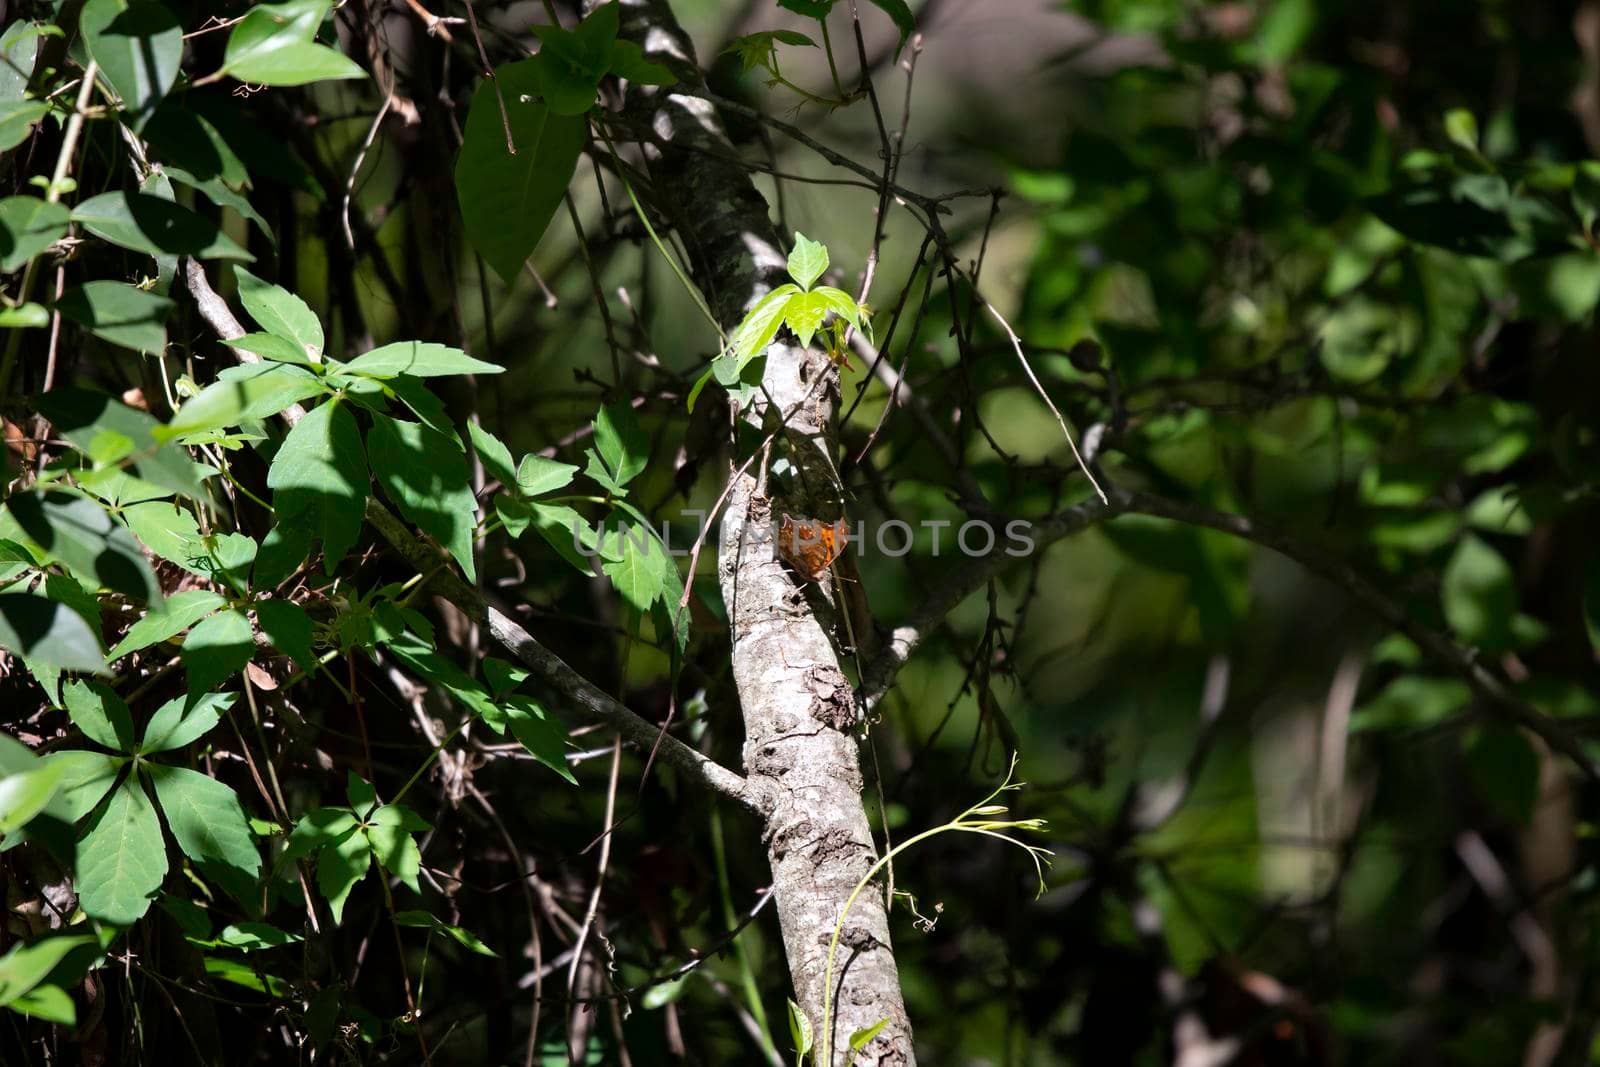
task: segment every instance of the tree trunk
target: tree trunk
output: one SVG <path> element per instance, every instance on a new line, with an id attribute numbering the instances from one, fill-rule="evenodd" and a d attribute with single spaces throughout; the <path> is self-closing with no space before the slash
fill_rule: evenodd
<path id="1" fill-rule="evenodd" d="M 800 582 L 775 558 L 769 525 L 779 510 L 831 519 L 839 515 L 833 422 L 838 388 L 826 356 L 779 344 L 769 347 L 763 381 L 766 393 L 747 415 L 753 425 L 774 429 L 780 412 L 790 417 L 772 452 L 789 456 L 801 475 L 782 498 L 768 481 L 764 456 L 736 479 L 721 521 L 719 576 L 730 619 L 733 673 L 742 706 L 748 783 L 762 810 L 780 920 L 796 1001 L 807 1015 L 820 1050 L 829 944 L 848 897 L 877 857 L 863 805 L 855 694 L 835 652 L 832 589 Z M 691 257 L 691 269 L 725 331 L 734 328 L 748 307 L 782 277 L 785 259 L 766 204 L 738 162 L 712 106 L 698 94 L 704 89 L 691 44 L 663 1 L 624 3 L 622 32 L 681 79 L 674 87 L 628 86 L 623 117 L 640 136 L 655 206 L 676 226 Z M 911 1030 L 902 1000 L 882 890 L 876 887 L 858 897 L 846 920 L 834 963 L 830 1045 L 833 1064 L 855 1062 L 847 1052 L 851 1033 L 887 1021 L 861 1055 L 862 1063 L 914 1065 Z"/>

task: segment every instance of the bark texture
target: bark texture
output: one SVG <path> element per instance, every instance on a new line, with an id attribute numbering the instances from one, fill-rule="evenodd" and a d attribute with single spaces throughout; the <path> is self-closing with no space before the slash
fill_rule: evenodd
<path id="1" fill-rule="evenodd" d="M 809 1018 L 820 1050 L 828 946 L 847 898 L 877 857 L 862 801 L 863 778 L 854 727 L 859 715 L 853 690 L 838 661 L 830 590 L 800 583 L 775 557 L 769 526 L 779 510 L 831 520 L 840 514 L 832 424 L 837 393 L 826 356 L 779 344 L 768 349 L 763 396 L 746 418 L 769 431 L 787 416 L 787 427 L 772 455 L 786 455 L 799 470 L 782 497 L 763 475 L 762 460 L 737 478 L 721 520 L 719 578 L 730 618 L 733 669 L 745 728 L 746 788 L 762 813 L 779 917 L 796 1000 Z M 732 330 L 752 303 L 783 278 L 785 255 L 765 203 L 738 162 L 717 115 L 707 99 L 691 45 L 663 0 L 623 0 L 622 34 L 640 44 L 650 59 L 670 67 L 681 83 L 669 88 L 627 87 L 622 117 L 639 138 L 655 207 L 677 228 L 691 259 L 690 267 L 725 330 Z M 831 1063 L 914 1065 L 911 1030 L 902 999 L 881 887 L 861 894 L 847 917 L 834 961 Z M 848 1037 L 885 1019 L 887 1024 L 864 1050 L 851 1057 Z"/>

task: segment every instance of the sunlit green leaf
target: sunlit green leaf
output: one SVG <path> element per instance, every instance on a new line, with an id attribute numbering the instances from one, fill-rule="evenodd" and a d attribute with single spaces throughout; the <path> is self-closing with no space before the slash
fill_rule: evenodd
<path id="1" fill-rule="evenodd" d="M 302 367 L 281 363 L 258 363 L 226 368 L 218 374 L 218 380 L 208 386 L 197 396 L 183 404 L 169 425 L 155 431 L 158 437 L 166 439 L 237 425 L 245 421 L 265 418 L 280 412 L 292 405 L 322 394 L 327 389 L 316 375 Z"/>
<path id="2" fill-rule="evenodd" d="M 403 374 L 419 377 L 465 374 L 498 374 L 504 371 L 503 367 L 475 359 L 459 349 L 440 344 L 411 341 L 385 345 L 359 356 L 345 365 L 345 372 L 380 379 L 387 379 Z"/>
<path id="3" fill-rule="evenodd" d="M 510 451 L 502 441 L 473 420 L 468 425 L 469 434 L 473 442 L 475 451 L 487 474 L 510 490 L 516 483 L 516 470 Z"/>
<path id="4" fill-rule="evenodd" d="M 182 632 L 224 604 L 224 598 L 212 591 L 200 589 L 192 589 L 176 593 L 167 599 L 165 612 L 159 613 L 148 613 L 140 617 L 129 629 L 126 635 L 107 655 L 113 660 L 167 640 Z"/>
<path id="5" fill-rule="evenodd" d="M 183 852 L 197 863 L 218 865 L 253 878 L 259 873 L 260 857 L 236 794 L 230 787 L 207 776 L 185 768 L 147 763 L 145 768 L 149 774 L 168 825 Z"/>
<path id="6" fill-rule="evenodd" d="M 252 8 L 232 30 L 227 43 L 222 71 L 244 82 L 280 86 L 292 86 L 327 80 L 366 77 L 365 71 L 342 53 L 315 43 L 313 39 L 329 7 L 327 0 L 291 0 L 280 4 L 262 4 Z"/>
<path id="7" fill-rule="evenodd" d="M 167 857 L 156 812 L 135 776 L 130 776 L 111 796 L 78 843 L 75 880 L 80 905 L 90 916 L 119 925 L 130 925 L 145 914 L 168 869 Z"/>
<path id="8" fill-rule="evenodd" d="M 797 231 L 794 246 L 788 257 L 787 267 L 792 280 L 803 290 L 809 290 L 813 284 L 829 267 L 829 257 L 826 247 L 820 243 L 809 239 Z"/>
<path id="9" fill-rule="evenodd" d="M 99 682 L 73 682 L 65 688 L 63 695 L 68 712 L 74 724 L 90 739 L 112 750 L 131 753 L 135 750 L 135 734 L 131 713 L 126 703 L 108 686 Z"/>
<path id="10" fill-rule="evenodd" d="M 202 737 L 214 727 L 236 698 L 236 694 L 207 693 L 197 698 L 189 695 L 181 696 L 167 702 L 158 709 L 147 724 L 139 749 L 141 753 L 148 754 L 180 748 Z"/>
<path id="11" fill-rule="evenodd" d="M 273 335 L 295 343 L 301 350 L 300 363 L 319 356 L 323 350 L 324 334 L 321 322 L 301 298 L 278 286 L 266 282 L 237 266 L 234 271 L 238 283 L 240 299 L 246 310 L 262 329 Z"/>

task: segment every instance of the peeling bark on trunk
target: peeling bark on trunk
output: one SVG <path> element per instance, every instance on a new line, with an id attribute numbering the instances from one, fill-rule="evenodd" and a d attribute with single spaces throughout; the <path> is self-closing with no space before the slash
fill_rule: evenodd
<path id="1" fill-rule="evenodd" d="M 808 490 L 778 500 L 763 492 L 759 460 L 733 487 L 722 518 L 719 577 L 730 615 L 733 672 L 742 707 L 748 784 L 765 816 L 765 832 L 783 938 L 797 1002 L 808 1016 L 820 1050 L 827 948 L 848 896 L 877 857 L 863 803 L 855 696 L 835 649 L 831 590 L 802 585 L 775 557 L 769 530 L 777 509 L 830 519 L 838 515 L 832 424 L 837 383 L 817 383 L 817 375 L 834 374 L 825 356 L 781 344 L 769 348 L 763 382 L 767 393 L 748 416 L 753 424 L 774 428 L 778 411 L 790 415 L 785 448 Z M 681 84 L 668 88 L 628 86 L 623 116 L 641 135 L 656 206 L 673 221 L 691 257 L 690 266 L 725 330 L 731 330 L 753 302 L 783 276 L 785 257 L 766 204 L 735 157 L 711 104 L 695 94 L 704 89 L 690 43 L 663 0 L 624 0 L 621 31 L 676 74 Z M 846 920 L 834 962 L 831 1063 L 914 1065 L 912 1038 L 893 956 L 882 889 L 877 887 L 860 895 Z M 861 1054 L 848 1055 L 849 1035 L 888 1020 Z"/>

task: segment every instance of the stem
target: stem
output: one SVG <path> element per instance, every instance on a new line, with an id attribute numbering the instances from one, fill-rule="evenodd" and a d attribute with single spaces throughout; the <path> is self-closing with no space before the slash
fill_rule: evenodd
<path id="1" fill-rule="evenodd" d="M 842 101 L 846 100 L 831 44 L 831 40 L 825 17 L 818 19 L 822 35 L 824 48 L 836 96 Z"/>
<path id="2" fill-rule="evenodd" d="M 98 66 L 92 59 L 86 68 L 72 114 L 68 121 L 45 200 L 49 203 L 60 202 L 61 186 L 70 168 L 84 122 L 84 113 L 94 89 Z M 10 332 L 3 357 L 0 357 L 0 392 L 4 392 L 9 384 L 16 355 L 20 345 L 23 332 L 19 327 Z M 18 292 L 18 305 L 27 304 L 40 258 L 36 256 L 29 260 Z"/>

